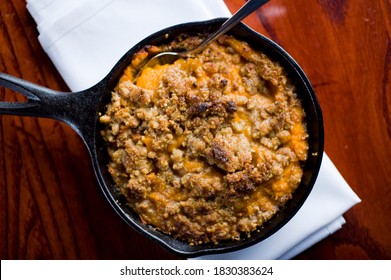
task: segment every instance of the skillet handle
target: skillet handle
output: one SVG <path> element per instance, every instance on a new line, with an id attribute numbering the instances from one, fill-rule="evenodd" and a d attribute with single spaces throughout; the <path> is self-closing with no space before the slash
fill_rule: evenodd
<path id="1" fill-rule="evenodd" d="M 53 114 L 44 109 L 44 105 L 50 102 L 52 106 L 56 107 L 56 103 L 65 97 L 65 93 L 55 91 L 32 83 L 27 81 L 4 73 L 0 73 L 0 86 L 6 87 L 27 97 L 27 102 L 10 102 L 0 101 L 0 114 L 15 115 L 39 117 L 57 118 Z"/>
<path id="2" fill-rule="evenodd" d="M 97 105 L 100 100 L 93 88 L 84 91 L 76 92 L 61 92 L 50 89 L 4 73 L 0 73 L 0 86 L 6 87 L 27 97 L 27 102 L 8 102 L 0 101 L 0 114 L 52 118 L 64 122 L 71 126 L 84 140 L 93 139 L 93 135 L 91 130 L 94 126 L 96 119 Z"/>

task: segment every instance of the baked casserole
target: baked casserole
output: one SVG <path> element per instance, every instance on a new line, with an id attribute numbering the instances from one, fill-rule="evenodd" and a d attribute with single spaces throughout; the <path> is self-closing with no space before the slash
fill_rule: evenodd
<path id="1" fill-rule="evenodd" d="M 194 245 L 204 243 L 219 243 L 225 240 L 235 240 L 250 234 L 259 228 L 281 209 L 292 196 L 299 185 L 303 174 L 302 165 L 307 160 L 308 148 L 308 136 L 304 111 L 293 84 L 280 65 L 245 42 L 228 35 L 223 36 L 200 53 L 186 59 L 180 58 L 172 64 L 156 65 L 145 69 L 135 78 L 139 65 L 152 54 L 164 51 L 192 49 L 204 39 L 203 35 L 182 34 L 167 44 L 159 46 L 147 46 L 135 55 L 113 91 L 111 101 L 99 121 L 104 124 L 102 135 L 107 144 L 110 160 L 108 169 L 120 193 L 126 198 L 126 202 L 139 216 L 142 221 L 176 238 Z"/>

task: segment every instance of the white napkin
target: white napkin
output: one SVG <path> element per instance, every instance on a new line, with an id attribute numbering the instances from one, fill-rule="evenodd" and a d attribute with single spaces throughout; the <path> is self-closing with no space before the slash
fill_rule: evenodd
<path id="1" fill-rule="evenodd" d="M 120 57 L 131 47 L 152 33 L 169 26 L 184 22 L 204 20 L 213 18 L 231 16 L 223 0 L 148 0 L 144 1 L 136 0 L 28 0 L 27 8 L 35 20 L 40 34 L 39 39 L 41 44 L 72 91 L 77 91 L 85 89 L 99 82 L 111 69 Z M 238 251 L 230 253 L 200 257 L 204 259 L 289 259 L 341 228 L 345 221 L 342 215 L 360 200 L 347 184 L 325 153 L 319 176 L 313 190 L 308 199 L 294 218 L 276 233 L 267 239 L 251 247 Z"/>
<path id="2" fill-rule="evenodd" d="M 230 15 L 229 11 L 222 0 L 148 0 L 144 1 L 136 0 L 28 0 L 26 6 L 35 20 L 40 34 L 39 39 L 41 44 L 72 91 L 78 91 L 89 87 L 99 82 L 111 69 L 124 53 L 134 45 L 149 35 L 163 28 L 180 23 L 201 20 Z"/>

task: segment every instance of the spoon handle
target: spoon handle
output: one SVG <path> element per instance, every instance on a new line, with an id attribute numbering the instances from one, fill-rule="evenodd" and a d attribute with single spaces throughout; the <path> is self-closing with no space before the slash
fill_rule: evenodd
<path id="1" fill-rule="evenodd" d="M 252 13 L 261 6 L 265 4 L 271 0 L 248 0 L 246 4 L 241 7 L 235 14 L 222 24 L 222 26 L 216 31 L 210 35 L 199 45 L 195 48 L 185 53 L 187 55 L 195 54 L 201 51 L 209 44 L 215 40 L 220 36 L 224 34 L 232 28 L 242 20 Z"/>

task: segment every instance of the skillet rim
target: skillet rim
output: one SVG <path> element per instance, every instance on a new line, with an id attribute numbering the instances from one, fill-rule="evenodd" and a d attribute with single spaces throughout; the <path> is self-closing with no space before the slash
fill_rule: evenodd
<path id="1" fill-rule="evenodd" d="M 306 176 L 306 183 L 301 182 L 295 194 L 300 190 L 300 195 L 293 204 L 293 199 L 264 226 L 249 237 L 234 241 L 223 242 L 218 244 L 210 244 L 190 245 L 186 242 L 177 240 L 170 236 L 157 230 L 152 226 L 141 223 L 137 214 L 121 203 L 121 199 L 110 176 L 107 171 L 105 155 L 107 153 L 104 141 L 100 135 L 100 131 L 102 126 L 99 122 L 99 113 L 105 111 L 105 107 L 110 99 L 111 92 L 126 67 L 130 62 L 133 54 L 147 45 L 156 44 L 161 44 L 172 39 L 176 35 L 184 32 L 213 30 L 222 24 L 227 18 L 216 18 L 212 20 L 189 22 L 171 26 L 158 31 L 150 35 L 135 45 L 123 55 L 105 78 L 95 86 L 94 90 L 100 92 L 101 96 L 100 105 L 98 109 L 95 126 L 95 138 L 90 145 L 90 149 L 93 165 L 100 187 L 111 206 L 124 221 L 144 236 L 152 240 L 171 252 L 178 255 L 188 257 L 195 257 L 203 255 L 226 253 L 246 248 L 264 240 L 282 228 L 299 210 L 312 190 L 316 180 L 321 164 L 324 146 L 324 135 L 323 120 L 320 106 L 311 84 L 304 72 L 295 60 L 277 43 L 255 31 L 243 23 L 238 24 L 227 34 L 232 34 L 236 37 L 246 37 L 250 45 L 265 45 L 269 50 L 260 50 L 281 63 L 289 74 L 293 74 L 297 79 L 291 80 L 298 83 L 303 91 L 301 98 L 306 104 L 306 109 L 310 108 L 311 112 L 310 119 L 313 129 L 317 130 L 316 135 L 311 135 L 311 143 L 309 151 L 309 159 L 306 163 L 306 172 L 312 173 Z"/>

